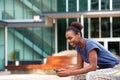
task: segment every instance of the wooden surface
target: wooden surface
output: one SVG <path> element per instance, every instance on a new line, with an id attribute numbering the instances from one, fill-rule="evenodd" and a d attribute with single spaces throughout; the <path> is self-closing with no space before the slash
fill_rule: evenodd
<path id="1" fill-rule="evenodd" d="M 65 68 L 73 67 L 76 63 L 75 64 L 76 60 L 75 62 L 75 57 L 71 56 L 48 56 L 46 60 L 46 64 L 36 64 L 22 65 L 17 66 L 13 65 L 8 65 L 6 68 L 9 70 L 18 70 L 23 69 L 27 70 L 34 69 L 52 69 Z"/>

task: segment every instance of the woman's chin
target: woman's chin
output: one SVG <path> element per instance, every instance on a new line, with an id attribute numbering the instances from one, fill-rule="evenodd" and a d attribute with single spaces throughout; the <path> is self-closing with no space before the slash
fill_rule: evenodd
<path id="1" fill-rule="evenodd" d="M 72 47 L 76 47 L 76 45 L 71 45 Z"/>

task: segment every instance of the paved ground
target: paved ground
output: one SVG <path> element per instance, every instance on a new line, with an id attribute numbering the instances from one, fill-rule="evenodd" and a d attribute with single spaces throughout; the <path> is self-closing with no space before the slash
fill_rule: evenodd
<path id="1" fill-rule="evenodd" d="M 4 74 L 0 75 L 0 80 L 71 80 L 71 78 L 69 77 L 59 77 L 55 75 L 47 75 L 33 74 Z"/>

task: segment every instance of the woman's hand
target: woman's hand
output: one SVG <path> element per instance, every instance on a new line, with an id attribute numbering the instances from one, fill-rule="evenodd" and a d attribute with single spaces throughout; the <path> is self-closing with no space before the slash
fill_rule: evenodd
<path id="1" fill-rule="evenodd" d="M 69 69 L 57 69 L 59 70 L 55 73 L 60 77 L 64 77 L 72 75 L 71 74 L 71 70 Z"/>

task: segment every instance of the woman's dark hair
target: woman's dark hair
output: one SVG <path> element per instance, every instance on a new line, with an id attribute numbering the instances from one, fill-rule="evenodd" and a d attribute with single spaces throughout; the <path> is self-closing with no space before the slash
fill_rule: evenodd
<path id="1" fill-rule="evenodd" d="M 76 22 L 72 22 L 70 26 L 67 28 L 66 32 L 71 30 L 74 31 L 75 35 L 76 34 L 80 32 L 81 36 L 82 36 L 81 28 L 82 30 L 83 26 L 80 24 L 82 23 Z"/>

